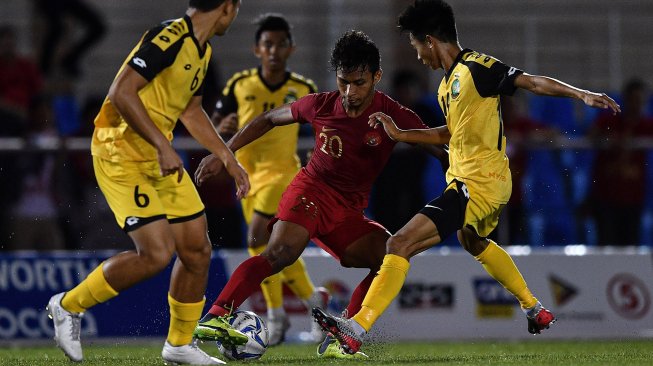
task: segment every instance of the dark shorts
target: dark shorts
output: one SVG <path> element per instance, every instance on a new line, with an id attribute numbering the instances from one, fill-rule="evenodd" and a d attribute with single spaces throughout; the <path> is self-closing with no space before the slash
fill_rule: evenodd
<path id="1" fill-rule="evenodd" d="M 442 195 L 428 203 L 421 209 L 419 213 L 423 214 L 432 220 L 436 227 L 442 241 L 460 229 L 465 225 L 465 216 L 469 198 L 469 194 L 464 183 L 454 180 L 445 188 Z"/>
<path id="2" fill-rule="evenodd" d="M 307 229 L 310 237 L 315 243 L 338 260 L 342 258 L 348 246 L 360 238 L 373 231 L 388 232 L 382 225 L 364 216 L 362 208 L 352 207 L 342 195 L 327 185 L 304 175 L 300 172 L 283 194 L 276 215 L 270 222 L 268 228 L 271 229 L 275 222 L 280 220 L 295 223 Z"/>

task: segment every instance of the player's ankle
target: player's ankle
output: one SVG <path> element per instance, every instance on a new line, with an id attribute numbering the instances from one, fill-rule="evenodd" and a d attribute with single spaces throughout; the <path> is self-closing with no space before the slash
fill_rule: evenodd
<path id="1" fill-rule="evenodd" d="M 527 308 L 522 308 L 522 310 L 527 317 L 535 317 L 542 307 L 542 304 L 538 301 L 533 307 Z"/>
<path id="2" fill-rule="evenodd" d="M 209 321 L 212 319 L 214 319 L 216 316 L 210 313 L 206 313 L 199 321 L 201 323 Z"/>
<path id="3" fill-rule="evenodd" d="M 267 315 L 269 319 L 284 318 L 286 315 L 285 311 L 282 305 L 281 307 L 273 308 L 269 307 L 267 311 Z"/>
<path id="4" fill-rule="evenodd" d="M 355 333 L 360 337 L 363 337 L 367 332 L 363 326 L 353 319 L 349 319 L 350 324 Z"/>
<path id="5" fill-rule="evenodd" d="M 210 315 L 213 317 L 211 318 L 224 316 L 230 313 L 229 312 L 224 308 L 218 305 L 212 305 L 207 314 L 205 315 Z"/>

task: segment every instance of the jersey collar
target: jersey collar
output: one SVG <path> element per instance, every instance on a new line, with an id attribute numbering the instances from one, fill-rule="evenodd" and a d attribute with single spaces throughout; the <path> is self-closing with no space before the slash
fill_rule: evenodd
<path id="1" fill-rule="evenodd" d="M 259 65 L 257 68 L 257 73 L 259 78 L 261 82 L 269 91 L 273 92 L 280 89 L 288 80 L 290 77 L 290 72 L 286 71 L 284 78 L 280 83 L 273 85 L 268 84 L 264 79 L 262 75 L 262 66 Z"/>
<path id="2" fill-rule="evenodd" d="M 193 41 L 196 46 L 200 58 L 203 58 L 205 53 L 208 48 L 208 47 L 209 42 L 207 40 L 207 46 L 203 49 L 199 43 L 199 42 L 195 37 L 193 29 L 192 21 L 188 15 L 184 15 L 184 17 L 183 18 L 187 26 L 188 30 L 188 35 Z"/>
<path id="3" fill-rule="evenodd" d="M 449 70 L 445 72 L 445 81 L 449 82 L 448 81 L 449 77 L 457 65 L 462 59 L 465 54 L 469 52 L 474 52 L 470 49 L 466 48 L 462 50 L 461 50 L 450 67 Z"/>

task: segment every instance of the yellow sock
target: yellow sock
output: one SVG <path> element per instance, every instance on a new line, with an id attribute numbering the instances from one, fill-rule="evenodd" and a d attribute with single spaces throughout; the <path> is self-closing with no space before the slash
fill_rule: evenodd
<path id="1" fill-rule="evenodd" d="M 371 329 L 373 325 L 380 316 L 398 294 L 405 281 L 406 276 L 410 267 L 409 261 L 399 255 L 387 254 L 384 258 L 383 262 L 377 275 L 373 280 L 362 303 L 361 310 L 355 315 L 351 317 L 367 331 Z"/>
<path id="2" fill-rule="evenodd" d="M 302 300 L 308 300 L 315 290 L 314 286 L 306 270 L 304 262 L 302 258 L 298 258 L 295 262 L 281 271 L 283 278 L 283 282 Z"/>
<path id="3" fill-rule="evenodd" d="M 479 255 L 474 258 L 481 263 L 487 272 L 489 274 L 502 285 L 519 300 L 521 307 L 527 309 L 536 305 L 537 300 L 529 290 L 525 281 L 509 254 L 494 242 L 490 240 L 488 247 Z"/>
<path id="4" fill-rule="evenodd" d="M 261 289 L 267 305 L 268 309 L 275 309 L 283 306 L 282 278 L 280 273 L 277 273 L 266 278 L 261 284 Z M 249 256 L 254 256 L 258 255 L 264 251 L 267 245 L 263 245 L 261 246 L 248 248 Z"/>
<path id="5" fill-rule="evenodd" d="M 62 307 L 68 311 L 78 313 L 83 312 L 99 303 L 105 302 L 119 294 L 108 283 L 103 273 L 103 262 L 85 278 L 86 279 L 65 294 L 61 302 Z"/>
<path id="6" fill-rule="evenodd" d="M 170 309 L 170 323 L 167 340 L 172 346 L 180 346 L 190 344 L 192 340 L 194 330 L 201 315 L 205 302 L 205 298 L 198 302 L 194 303 L 183 303 L 176 301 L 168 292 L 168 301 Z"/>

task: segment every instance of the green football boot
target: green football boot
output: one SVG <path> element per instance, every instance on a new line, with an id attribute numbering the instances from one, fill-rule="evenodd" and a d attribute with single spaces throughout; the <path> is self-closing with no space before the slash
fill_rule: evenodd
<path id="1" fill-rule="evenodd" d="M 325 358 L 343 359 L 360 360 L 366 360 L 370 358 L 364 353 L 359 351 L 354 354 L 349 354 L 344 351 L 341 347 L 339 342 L 329 333 L 324 340 L 319 346 L 318 344 L 317 353 L 318 357 Z"/>
<path id="2" fill-rule="evenodd" d="M 207 320 L 200 320 L 193 333 L 193 336 L 198 339 L 204 341 L 218 341 L 227 346 L 234 346 L 246 344 L 249 340 L 248 336 L 238 330 L 233 328 L 229 322 L 230 315 L 214 317 Z"/>

